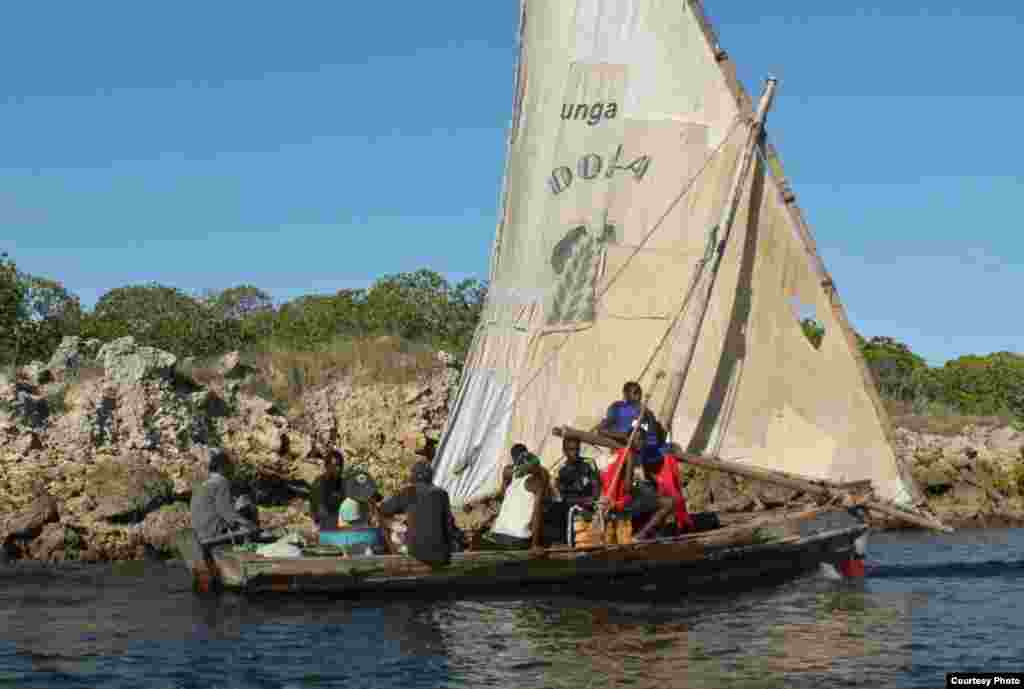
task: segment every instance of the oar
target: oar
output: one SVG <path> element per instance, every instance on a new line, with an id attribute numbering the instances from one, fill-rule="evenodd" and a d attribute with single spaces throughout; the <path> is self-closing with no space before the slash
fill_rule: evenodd
<path id="1" fill-rule="evenodd" d="M 273 537 L 271 532 L 257 528 L 255 529 L 248 529 L 225 533 L 219 536 L 205 541 L 201 541 L 200 545 L 205 549 L 231 542 L 251 536 L 258 535 L 267 538 Z"/>

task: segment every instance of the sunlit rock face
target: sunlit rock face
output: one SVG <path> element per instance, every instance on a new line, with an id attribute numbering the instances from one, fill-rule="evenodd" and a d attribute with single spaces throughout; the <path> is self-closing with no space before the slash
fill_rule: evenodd
<path id="1" fill-rule="evenodd" d="M 130 336 L 107 343 L 66 337 L 48 364 L 34 362 L 0 384 L 0 525 L 31 523 L 33 528 L 16 528 L 16 537 L 5 531 L 5 556 L 47 559 L 102 559 L 142 557 L 151 552 L 169 553 L 175 531 L 188 525 L 188 503 L 194 484 L 207 478 L 207 449 L 222 446 L 234 461 L 236 487 L 255 496 L 265 525 L 307 530 L 312 526 L 302 490 L 320 474 L 322 457 L 331 446 L 341 447 L 350 466 L 358 465 L 371 471 L 384 494 L 400 488 L 426 436 L 439 437 L 460 375 L 447 355 L 415 360 L 399 352 L 394 366 L 408 371 L 401 382 L 373 382 L 351 369 L 326 376 L 327 381 L 284 400 L 276 397 L 289 373 L 272 360 L 256 363 L 233 351 L 202 371 L 164 351 L 137 345 Z M 54 513 L 40 506 L 43 494 L 57 507 Z"/>

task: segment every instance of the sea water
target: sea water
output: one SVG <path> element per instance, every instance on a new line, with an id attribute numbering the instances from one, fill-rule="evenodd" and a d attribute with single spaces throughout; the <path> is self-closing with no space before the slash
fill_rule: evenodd
<path id="1" fill-rule="evenodd" d="M 868 556 L 868 577 L 862 581 L 837 581 L 817 573 L 783 584 L 730 595 L 689 595 L 684 589 L 644 586 L 609 597 L 599 590 L 587 596 L 525 595 L 436 601 L 294 598 L 196 597 L 180 563 L 139 562 L 96 565 L 0 564 L 0 686 L 20 689 L 83 688 L 168 689 L 277 687 L 466 687 L 649 687 L 668 688 L 789 687 L 944 687 L 946 671 L 1024 671 L 1024 542 L 1024 530 L 988 530 L 939 535 L 920 532 L 873 533 Z"/>

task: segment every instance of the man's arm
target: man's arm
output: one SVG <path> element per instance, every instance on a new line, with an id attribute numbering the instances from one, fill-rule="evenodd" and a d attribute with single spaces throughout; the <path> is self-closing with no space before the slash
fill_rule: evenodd
<path id="1" fill-rule="evenodd" d="M 595 467 L 589 464 L 585 464 L 591 479 L 591 496 L 590 500 L 596 500 L 600 498 L 601 492 L 601 481 L 600 474 Z"/>
<path id="2" fill-rule="evenodd" d="M 607 408 L 605 416 L 592 430 L 594 432 L 607 433 L 609 428 L 614 421 L 616 410 L 616 404 L 614 403 Z"/>
<path id="3" fill-rule="evenodd" d="M 443 491 L 443 500 L 442 500 L 444 515 L 443 514 L 444 532 L 444 539 L 451 549 L 454 549 L 456 539 L 454 515 L 451 510 L 450 499 L 447 491 Z"/>
<path id="4" fill-rule="evenodd" d="M 404 513 L 408 508 L 411 500 L 410 489 L 403 489 L 398 493 L 389 498 L 382 503 L 379 508 L 379 514 L 383 517 L 391 517 L 397 514 Z"/>
<path id="5" fill-rule="evenodd" d="M 216 482 L 212 488 L 215 492 L 214 501 L 216 511 L 219 516 L 230 524 L 238 524 L 250 528 L 256 528 L 255 524 L 237 513 L 231 501 L 230 485 L 226 480 Z"/>
<path id="6" fill-rule="evenodd" d="M 502 476 L 502 482 L 500 490 L 496 498 L 503 500 L 508 487 L 512 480 L 514 473 L 512 466 L 506 466 L 503 471 Z"/>
<path id="7" fill-rule="evenodd" d="M 308 497 L 310 515 L 315 524 L 319 525 L 319 510 L 321 491 L 321 481 L 318 477 L 313 483 L 310 489 Z"/>
<path id="8" fill-rule="evenodd" d="M 534 509 L 531 522 L 532 542 L 531 547 L 540 549 L 543 545 L 543 515 L 544 499 L 549 489 L 550 474 L 544 469 L 540 467 L 531 477 L 527 489 L 535 494 Z"/>

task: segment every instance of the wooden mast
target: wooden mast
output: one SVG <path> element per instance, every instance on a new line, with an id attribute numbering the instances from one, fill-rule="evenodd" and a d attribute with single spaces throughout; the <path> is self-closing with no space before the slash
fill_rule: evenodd
<path id="1" fill-rule="evenodd" d="M 715 281 L 739 208 L 745 183 L 755 160 L 755 154 L 763 136 L 766 119 L 774 99 L 778 79 L 769 77 L 752 122 L 741 158 L 738 162 L 733 182 L 718 224 L 712 234 L 712 240 L 717 240 L 717 245 L 708 249 L 716 253 L 710 273 L 703 273 L 694 289 L 705 292 L 698 314 L 694 315 L 688 310 L 684 322 L 680 324 L 681 332 L 689 334 L 690 340 L 684 357 L 679 367 L 671 372 L 668 391 L 661 407 L 659 416 L 671 437 L 672 420 L 694 357 L 699 336 L 710 303 Z"/>

